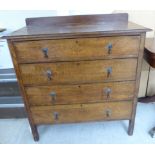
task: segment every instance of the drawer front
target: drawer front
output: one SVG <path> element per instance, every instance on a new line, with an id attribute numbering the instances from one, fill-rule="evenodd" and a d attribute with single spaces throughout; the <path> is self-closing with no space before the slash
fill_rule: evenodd
<path id="1" fill-rule="evenodd" d="M 125 101 L 123 102 L 116 102 L 102 103 L 90 104 L 70 105 L 49 106 L 42 106 L 32 107 L 31 110 L 32 116 L 35 124 L 41 124 L 60 123 L 70 123 L 74 122 L 93 121 L 106 120 L 125 119 L 129 119 L 131 118 L 132 108 L 132 102 L 130 101 Z"/>
<path id="2" fill-rule="evenodd" d="M 129 100 L 133 99 L 135 81 L 130 81 L 132 82 L 124 82 L 104 83 L 89 84 L 75 85 L 64 85 L 48 86 L 28 87 L 25 88 L 28 98 L 30 106 L 49 105 L 68 104 L 88 103 L 100 102 L 107 101 L 125 100 Z"/>
<path id="3" fill-rule="evenodd" d="M 89 38 L 74 39 L 52 40 L 31 41 L 19 42 L 15 42 L 14 45 L 16 49 L 18 60 L 20 62 L 37 62 L 56 61 L 66 61 L 71 60 L 100 59 L 106 58 L 121 57 L 130 57 L 137 56 L 138 54 L 139 49 L 140 37 L 138 36 L 121 36 L 117 37 Z"/>
<path id="4" fill-rule="evenodd" d="M 137 61 L 137 59 L 116 59 L 114 60 L 106 60 L 90 61 L 70 62 L 54 63 L 34 64 L 21 64 L 20 67 L 22 79 L 24 84 L 55 84 L 74 83 L 81 83 L 94 82 L 115 81 L 120 80 L 118 81 L 127 80 L 135 80 Z"/>

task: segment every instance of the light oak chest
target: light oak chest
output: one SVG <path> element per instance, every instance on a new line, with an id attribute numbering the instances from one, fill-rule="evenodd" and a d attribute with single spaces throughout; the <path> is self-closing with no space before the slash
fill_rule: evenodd
<path id="1" fill-rule="evenodd" d="M 136 112 L 137 98 L 143 53 L 145 34 L 148 29 L 129 22 L 128 21 L 128 14 L 108 14 L 106 15 L 88 15 L 78 16 L 52 17 L 32 18 L 26 19 L 26 27 L 11 34 L 5 37 L 7 38 L 18 80 L 25 103 L 25 105 L 33 135 L 35 140 L 39 140 L 37 125 L 43 124 L 68 123 L 90 121 L 119 120 L 129 120 L 129 125 L 128 134 L 133 135 L 134 122 Z"/>

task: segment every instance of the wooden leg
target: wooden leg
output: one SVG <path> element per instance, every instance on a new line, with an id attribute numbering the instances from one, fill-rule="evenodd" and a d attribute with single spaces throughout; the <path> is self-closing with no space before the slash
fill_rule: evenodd
<path id="1" fill-rule="evenodd" d="M 132 136 L 133 135 L 134 125 L 135 120 L 133 119 L 131 120 L 129 120 L 128 135 Z"/>
<path id="2" fill-rule="evenodd" d="M 34 141 L 39 141 L 39 136 L 38 132 L 37 127 L 36 125 L 31 125 L 31 130 L 33 135 Z"/>

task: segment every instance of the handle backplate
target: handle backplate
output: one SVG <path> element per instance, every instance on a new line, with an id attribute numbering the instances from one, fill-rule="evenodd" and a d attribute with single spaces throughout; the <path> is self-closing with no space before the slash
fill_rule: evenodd
<path id="1" fill-rule="evenodd" d="M 112 110 L 110 109 L 106 109 L 106 112 L 105 110 L 106 117 L 111 117 L 112 114 Z"/>
<path id="2" fill-rule="evenodd" d="M 42 51 L 43 53 L 45 58 L 48 58 L 48 48 L 43 48 Z"/>
<path id="3" fill-rule="evenodd" d="M 52 101 L 52 103 L 55 103 L 56 99 L 56 92 L 52 91 L 50 94 Z"/>
<path id="4" fill-rule="evenodd" d="M 47 70 L 46 73 L 48 80 L 52 80 L 52 75 L 53 77 L 52 72 L 51 70 Z"/>
<path id="5" fill-rule="evenodd" d="M 112 43 L 109 43 L 107 47 L 108 49 L 108 54 L 111 54 L 112 52 L 112 47 L 113 49 Z"/>
<path id="6" fill-rule="evenodd" d="M 110 76 L 112 73 L 112 67 L 108 67 L 107 70 L 107 77 L 111 77 Z"/>
<path id="7" fill-rule="evenodd" d="M 104 91 L 105 95 L 106 93 L 107 98 L 109 98 L 111 93 L 112 93 L 112 89 L 110 88 L 105 88 Z"/>
<path id="8" fill-rule="evenodd" d="M 59 119 L 59 113 L 58 112 L 54 112 L 53 114 L 55 122 L 56 121 Z"/>

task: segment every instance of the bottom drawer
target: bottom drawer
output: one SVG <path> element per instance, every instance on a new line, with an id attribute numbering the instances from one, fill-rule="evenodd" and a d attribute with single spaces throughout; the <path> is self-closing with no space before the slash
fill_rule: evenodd
<path id="1" fill-rule="evenodd" d="M 32 116 L 35 124 L 42 124 L 61 123 L 68 123 L 90 121 L 109 120 L 129 119 L 131 118 L 132 108 L 132 102 L 130 101 L 125 101 L 123 102 L 109 102 L 105 103 L 85 104 L 67 105 L 47 106 L 42 106 L 32 107 L 31 110 Z"/>

